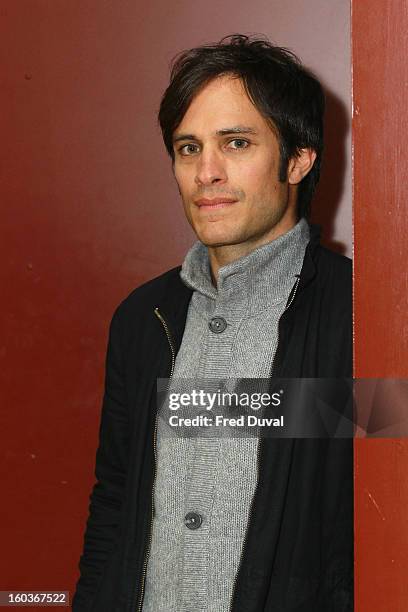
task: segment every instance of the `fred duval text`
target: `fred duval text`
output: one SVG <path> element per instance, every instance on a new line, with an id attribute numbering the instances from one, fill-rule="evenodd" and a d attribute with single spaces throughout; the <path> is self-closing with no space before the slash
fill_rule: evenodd
<path id="1" fill-rule="evenodd" d="M 221 415 L 200 415 L 190 418 L 180 417 L 177 415 L 172 415 L 169 419 L 169 425 L 173 427 L 243 427 L 247 426 L 252 427 L 284 427 L 284 416 L 282 415 L 278 418 L 272 418 L 258 417 L 254 415 L 244 415 L 234 418 L 225 417 Z"/>

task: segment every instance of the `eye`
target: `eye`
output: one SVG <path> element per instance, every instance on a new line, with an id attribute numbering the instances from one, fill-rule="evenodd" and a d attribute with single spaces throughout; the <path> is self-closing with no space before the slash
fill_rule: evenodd
<path id="1" fill-rule="evenodd" d="M 240 139 L 236 138 L 229 142 L 229 146 L 230 145 L 232 149 L 243 149 L 248 148 L 249 144 L 250 144 L 249 141 L 248 141 L 244 139 Z"/>
<path id="2" fill-rule="evenodd" d="M 191 143 L 190 143 L 180 147 L 178 150 L 181 155 L 188 156 L 193 154 L 197 152 L 199 148 L 197 144 Z"/>

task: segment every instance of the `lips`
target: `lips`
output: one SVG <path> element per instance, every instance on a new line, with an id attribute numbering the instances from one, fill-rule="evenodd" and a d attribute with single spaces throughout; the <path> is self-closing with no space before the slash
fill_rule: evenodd
<path id="1" fill-rule="evenodd" d="M 194 202 L 201 209 L 210 209 L 212 210 L 218 208 L 222 208 L 235 203 L 239 200 L 231 198 L 220 197 L 218 198 L 209 199 L 207 198 L 202 198 Z"/>

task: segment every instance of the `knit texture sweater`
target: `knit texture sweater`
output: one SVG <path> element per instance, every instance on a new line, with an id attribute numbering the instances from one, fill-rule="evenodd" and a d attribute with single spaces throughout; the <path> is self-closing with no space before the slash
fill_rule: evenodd
<path id="1" fill-rule="evenodd" d="M 157 466 L 155 486 L 152 540 L 146 575 L 143 612 L 227 612 L 230 606 L 252 500 L 257 482 L 257 438 L 207 437 L 184 438 L 166 436 L 159 418 L 157 436 Z M 306 246 L 309 240 L 309 226 L 303 218 L 290 231 L 271 242 L 256 249 L 246 256 L 220 268 L 216 287 L 212 284 L 207 247 L 197 241 L 186 255 L 181 272 L 182 281 L 194 290 L 190 303 L 182 343 L 176 359 L 173 379 L 268 378 L 278 342 L 278 321 L 285 308 L 288 297 L 302 266 Z M 202 520 L 200 527 L 193 530 L 186 526 L 185 517 L 188 512 L 198 513 Z M 216 316 L 226 322 L 225 330 L 215 333 L 209 325 Z"/>

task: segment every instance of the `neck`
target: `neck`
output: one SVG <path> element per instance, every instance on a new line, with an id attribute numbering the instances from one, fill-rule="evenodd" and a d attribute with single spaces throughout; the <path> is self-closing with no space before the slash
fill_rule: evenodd
<path id="1" fill-rule="evenodd" d="M 214 247 L 209 246 L 208 251 L 211 273 L 212 284 L 217 287 L 219 269 L 222 267 L 248 255 L 257 248 L 271 242 L 286 233 L 296 225 L 296 219 L 287 219 L 283 224 L 279 223 L 269 232 L 261 237 L 255 237 L 251 240 L 236 244 L 218 246 Z"/>

